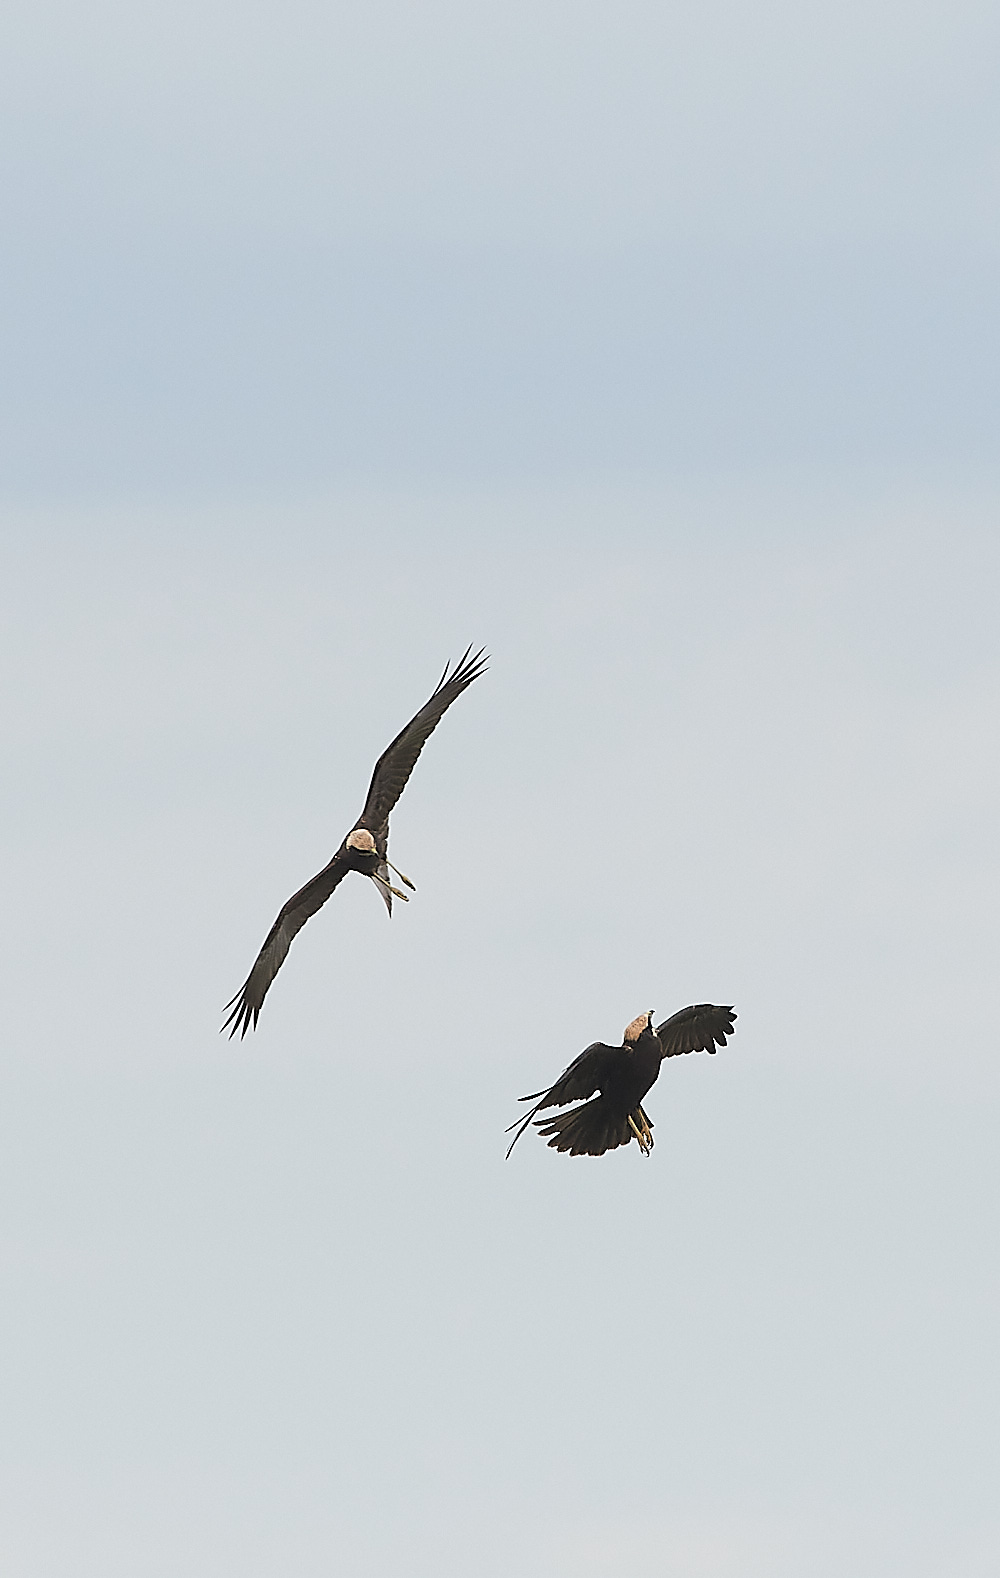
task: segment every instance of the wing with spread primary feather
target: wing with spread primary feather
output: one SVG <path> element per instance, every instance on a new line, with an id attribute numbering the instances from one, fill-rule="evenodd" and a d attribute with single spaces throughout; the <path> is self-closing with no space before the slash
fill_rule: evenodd
<path id="1" fill-rule="evenodd" d="M 251 1024 L 255 1027 L 268 989 L 287 954 L 292 940 L 304 924 L 327 900 L 350 868 L 339 850 L 327 865 L 286 902 L 275 921 L 242 988 L 225 1008 L 232 1010 L 221 1029 L 230 1028 L 230 1037 L 238 1031 L 242 1040 Z"/>
<path id="2" fill-rule="evenodd" d="M 728 1036 L 733 1034 L 736 1015 L 732 1007 L 709 1004 L 695 1004 L 680 1010 L 657 1027 L 655 1033 L 663 1049 L 663 1056 L 667 1057 L 705 1050 L 714 1054 L 718 1045 L 726 1046 Z"/>
<path id="3" fill-rule="evenodd" d="M 438 686 L 424 705 L 390 744 L 376 763 L 363 812 L 358 824 L 374 833 L 386 820 L 401 795 L 423 746 L 449 706 L 486 669 L 483 650 L 472 656 L 470 646 L 449 677 L 447 664 Z"/>

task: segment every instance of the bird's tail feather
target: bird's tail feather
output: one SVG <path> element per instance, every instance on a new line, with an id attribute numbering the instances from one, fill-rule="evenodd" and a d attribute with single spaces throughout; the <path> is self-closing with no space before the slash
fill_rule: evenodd
<path id="1" fill-rule="evenodd" d="M 620 1115 L 609 1109 L 601 1095 L 584 1104 L 558 1114 L 535 1120 L 540 1133 L 548 1137 L 549 1146 L 561 1152 L 568 1152 L 572 1155 L 599 1155 L 628 1143 L 635 1137 L 627 1115 Z M 641 1129 L 639 1108 L 631 1115 Z"/>
<path id="2" fill-rule="evenodd" d="M 390 918 L 392 914 L 392 895 L 390 891 L 391 881 L 388 868 L 383 860 L 377 867 L 378 876 L 383 880 L 379 881 L 374 877 L 370 878 L 386 905 Z"/>

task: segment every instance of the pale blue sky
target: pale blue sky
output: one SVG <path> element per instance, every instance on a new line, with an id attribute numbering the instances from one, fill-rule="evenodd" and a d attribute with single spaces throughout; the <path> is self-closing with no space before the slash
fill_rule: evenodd
<path id="1" fill-rule="evenodd" d="M 991 464 L 997 391 L 997 14 L 994 5 L 557 5 L 316 6 L 9 5 L 5 13 L 0 89 L 5 220 L 2 384 L 8 488 L 65 497 L 267 490 L 281 498 L 351 479 L 539 476 L 809 465 Z"/>
<path id="2" fill-rule="evenodd" d="M 8 7 L 5 25 L 2 564 L 4 1033 L 0 1042 L 0 1263 L 3 1269 L 0 1566 L 16 1578 L 619 1578 L 933 1578 L 997 1573 L 997 789 L 996 11 L 984 6 L 463 6 Z M 393 817 L 393 851 L 419 891 L 389 922 L 369 884 L 349 880 L 297 939 L 252 1038 L 236 1047 L 216 1030 L 282 900 L 326 860 L 360 809 L 374 759 L 470 640 L 490 647 L 493 666 L 442 721 Z M 707 999 L 737 1004 L 737 1036 L 723 1053 L 669 1064 L 648 1100 L 657 1149 L 573 1162 L 527 1136 L 505 1166 L 503 1126 L 591 1039 L 616 1039 L 635 1013 Z"/>

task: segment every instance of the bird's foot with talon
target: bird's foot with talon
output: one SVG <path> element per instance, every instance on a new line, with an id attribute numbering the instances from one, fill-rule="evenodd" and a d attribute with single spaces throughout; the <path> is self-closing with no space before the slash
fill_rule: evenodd
<path id="1" fill-rule="evenodd" d="M 409 878 L 390 862 L 386 861 L 387 866 L 400 878 L 403 883 L 413 891 L 416 891 L 416 886 Z"/>
<path id="2" fill-rule="evenodd" d="M 387 881 L 377 873 L 372 873 L 374 880 L 394 896 L 406 902 L 409 902 L 409 895 L 405 893 Z"/>
<path id="3" fill-rule="evenodd" d="M 642 1126 L 637 1125 L 631 1113 L 628 1118 L 628 1122 L 644 1156 L 649 1156 L 653 1145 L 653 1138 L 647 1122 L 642 1115 Z"/>

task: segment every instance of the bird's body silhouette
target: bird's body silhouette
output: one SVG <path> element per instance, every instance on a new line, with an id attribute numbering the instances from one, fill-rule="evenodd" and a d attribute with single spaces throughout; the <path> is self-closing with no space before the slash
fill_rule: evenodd
<path id="1" fill-rule="evenodd" d="M 328 864 L 287 901 L 279 913 L 242 988 L 226 1006 L 231 1011 L 222 1028 L 244 1036 L 251 1023 L 255 1028 L 265 996 L 300 927 L 322 906 L 350 870 L 369 876 L 378 888 L 391 915 L 393 895 L 404 900 L 408 896 L 390 883 L 389 870 L 395 871 L 406 886 L 415 891 L 413 883 L 387 861 L 389 815 L 401 795 L 423 745 L 449 706 L 486 669 L 483 650 L 473 655 L 471 646 L 449 675 L 449 664 L 430 698 L 389 745 L 376 764 L 362 814 Z"/>
<path id="2" fill-rule="evenodd" d="M 736 1015 L 731 1007 L 700 1003 L 680 1010 L 654 1030 L 651 1012 L 638 1016 L 625 1030 L 621 1047 L 595 1043 L 584 1050 L 548 1089 L 520 1098 L 534 1103 L 530 1111 L 507 1130 L 517 1129 L 506 1156 L 532 1121 L 551 1147 L 575 1155 L 600 1155 L 636 1139 L 645 1156 L 653 1149 L 652 1125 L 641 1103 L 658 1076 L 663 1058 L 703 1050 L 713 1053 L 733 1032 Z M 580 1100 L 584 1103 L 561 1113 L 537 1117 L 538 1112 Z"/>

